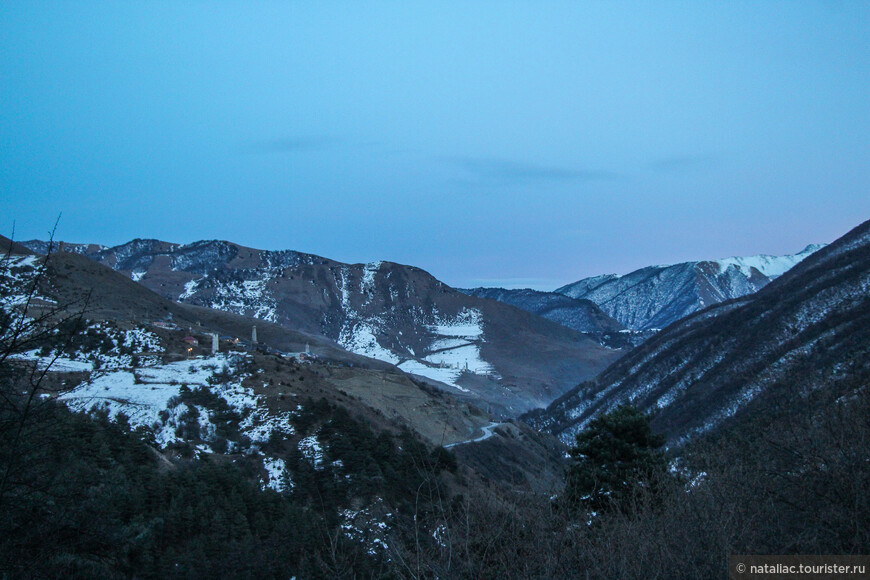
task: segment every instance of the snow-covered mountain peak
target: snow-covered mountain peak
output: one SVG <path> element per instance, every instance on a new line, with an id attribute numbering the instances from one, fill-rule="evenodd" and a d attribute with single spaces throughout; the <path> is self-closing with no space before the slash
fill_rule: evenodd
<path id="1" fill-rule="evenodd" d="M 764 254 L 746 257 L 732 257 L 713 261 L 719 266 L 720 272 L 725 272 L 729 266 L 734 266 L 741 270 L 746 276 L 750 276 L 752 268 L 771 279 L 779 277 L 805 258 L 824 246 L 823 244 L 811 244 L 799 253 L 790 255 L 774 256 Z"/>
<path id="2" fill-rule="evenodd" d="M 587 299 L 595 303 L 606 313 L 630 329 L 643 330 L 662 328 L 692 313 L 716 303 L 744 296 L 757 291 L 823 246 L 811 244 L 798 254 L 782 256 L 759 255 L 646 267 L 622 276 L 612 274 L 587 278 L 560 288 L 555 291 L 575 299 Z"/>

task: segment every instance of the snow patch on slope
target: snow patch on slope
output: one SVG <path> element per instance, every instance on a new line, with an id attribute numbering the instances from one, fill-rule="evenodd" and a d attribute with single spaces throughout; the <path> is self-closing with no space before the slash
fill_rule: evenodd
<path id="1" fill-rule="evenodd" d="M 167 408 L 169 399 L 178 395 L 181 384 L 206 387 L 208 378 L 212 376 L 215 363 L 224 359 L 198 359 L 190 361 L 183 361 L 137 370 L 116 370 L 92 376 L 90 380 L 70 392 L 62 394 L 59 398 L 74 410 L 85 411 L 101 407 L 108 408 L 110 417 L 115 418 L 120 411 L 128 416 L 133 427 L 141 426 L 152 427 L 159 422 L 159 412 Z"/>
<path id="2" fill-rule="evenodd" d="M 267 290 L 266 286 L 270 279 L 265 277 L 255 280 L 235 281 L 220 285 L 215 288 L 215 297 L 209 307 L 216 309 L 247 315 L 271 322 L 277 322 L 276 314 L 277 304 L 275 300 Z"/>
<path id="3" fill-rule="evenodd" d="M 365 265 L 360 289 L 361 293 L 366 294 L 371 298 L 374 291 L 375 277 L 376 274 L 380 269 L 383 262 L 377 261 Z"/>
<path id="4" fill-rule="evenodd" d="M 313 468 L 317 470 L 323 469 L 324 456 L 322 447 L 316 436 L 312 435 L 304 438 L 299 441 L 297 446 L 303 457 L 311 463 Z"/>
<path id="5" fill-rule="evenodd" d="M 51 304 L 56 303 L 53 299 L 40 295 L 34 290 L 33 295 L 29 294 L 36 279 L 44 265 L 44 257 L 32 255 L 24 256 L 10 255 L 3 258 L 0 265 L 0 308 L 8 312 L 10 308 L 23 306 L 30 300 L 37 300 Z"/>
<path id="6" fill-rule="evenodd" d="M 396 354 L 380 345 L 381 344 L 377 341 L 376 330 L 373 325 L 365 322 L 354 323 L 347 324 L 343 327 L 338 341 L 341 346 L 350 351 L 357 354 L 395 364 L 399 363 L 400 359 Z"/>
<path id="7" fill-rule="evenodd" d="M 397 366 L 406 373 L 418 375 L 450 385 L 463 392 L 471 392 L 467 389 L 456 384 L 461 375 L 461 371 L 457 369 L 435 365 L 428 365 L 413 359 L 408 359 Z"/>
<path id="8" fill-rule="evenodd" d="M 483 340 L 483 333 L 482 314 L 480 310 L 464 308 L 456 317 L 437 317 L 435 325 L 429 325 L 429 329 L 435 334 L 444 337 L 460 337 L 468 339 L 478 339 Z"/>
<path id="9" fill-rule="evenodd" d="M 40 356 L 39 349 L 34 349 L 13 355 L 9 357 L 16 360 L 24 360 L 34 362 L 37 370 L 43 370 L 48 369 L 55 372 L 90 372 L 94 370 L 93 362 L 55 355 Z"/>
<path id="10" fill-rule="evenodd" d="M 289 436 L 295 432 L 291 422 L 294 412 L 272 414 L 252 389 L 241 385 L 246 374 L 236 374 L 230 381 L 225 378 L 237 372 L 235 367 L 242 358 L 219 354 L 211 357 L 156 365 L 138 369 L 122 369 L 92 374 L 88 381 L 59 397 L 68 406 L 76 411 L 106 410 L 113 419 L 121 412 L 127 416 L 132 428 L 144 427 L 154 431 L 156 442 L 162 446 L 181 441 L 175 432 L 186 413 L 196 411 L 202 440 L 213 441 L 216 428 L 211 411 L 197 405 L 179 404 L 176 398 L 181 395 L 182 387 L 206 389 L 223 400 L 243 418 L 239 423 L 239 433 L 247 437 L 256 446 L 266 442 L 275 431 Z"/>
<path id="11" fill-rule="evenodd" d="M 422 359 L 407 360 L 398 365 L 403 371 L 436 380 L 454 387 L 463 392 L 470 392 L 458 384 L 463 373 L 483 375 L 493 375 L 495 371 L 494 367 L 481 358 L 479 343 L 485 342 L 482 315 L 478 309 L 463 309 L 456 317 L 436 316 L 436 323 L 427 327 L 436 337 Z"/>
<path id="12" fill-rule="evenodd" d="M 466 344 L 466 345 L 455 347 L 428 355 L 423 359 L 427 362 L 477 374 L 491 374 L 495 369 L 488 363 L 481 358 L 479 346 L 475 344 Z"/>
<path id="13" fill-rule="evenodd" d="M 183 300 L 192 297 L 195 293 L 199 284 L 204 278 L 199 279 L 191 280 L 184 284 L 184 292 L 179 295 L 178 300 Z"/>
<path id="14" fill-rule="evenodd" d="M 279 458 L 274 458 L 266 456 L 263 460 L 263 465 L 267 472 L 269 480 L 264 486 L 275 490 L 281 493 L 296 486 L 290 479 L 290 475 L 286 468 L 285 461 Z"/>
<path id="15" fill-rule="evenodd" d="M 151 355 L 162 353 L 163 349 L 157 336 L 146 330 L 138 327 L 124 331 L 103 322 L 89 325 L 86 330 L 87 334 L 93 333 L 100 335 L 111 343 L 112 347 L 107 350 L 93 350 L 87 351 L 79 350 L 72 354 L 54 351 L 44 352 L 39 348 L 11 355 L 11 358 L 33 362 L 38 370 L 49 370 L 55 372 L 92 372 L 95 368 L 109 369 L 129 368 L 133 366 L 133 357 L 137 355 L 140 364 L 147 365 L 153 364 L 158 359 Z M 121 354 L 122 348 L 129 354 Z"/>

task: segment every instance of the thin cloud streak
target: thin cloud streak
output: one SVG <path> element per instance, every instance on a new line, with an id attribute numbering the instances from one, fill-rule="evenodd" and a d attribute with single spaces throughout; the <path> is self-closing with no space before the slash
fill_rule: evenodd
<path id="1" fill-rule="evenodd" d="M 561 167 L 539 165 L 507 160 L 483 158 L 454 158 L 447 160 L 482 182 L 498 185 L 517 183 L 583 181 L 614 179 L 616 174 L 600 170 L 578 170 Z"/>

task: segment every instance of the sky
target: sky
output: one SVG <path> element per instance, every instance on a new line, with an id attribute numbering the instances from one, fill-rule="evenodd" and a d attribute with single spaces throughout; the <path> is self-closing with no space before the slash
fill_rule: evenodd
<path id="1" fill-rule="evenodd" d="M 486 1 L 338 1 L 6 0 L 0 4 L 0 233 L 21 240 L 46 237 L 60 214 L 56 239 L 116 245 L 137 237 L 179 242 L 221 238 L 258 249 L 294 249 L 352 263 L 387 260 L 421 267 L 452 286 L 556 287 L 594 274 L 623 273 L 648 265 L 743 255 L 796 253 L 811 243 L 830 242 L 870 217 L 870 1 Z"/>

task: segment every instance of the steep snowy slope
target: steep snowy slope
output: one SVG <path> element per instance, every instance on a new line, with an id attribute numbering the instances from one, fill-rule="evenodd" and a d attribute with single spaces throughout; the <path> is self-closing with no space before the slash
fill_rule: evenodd
<path id="1" fill-rule="evenodd" d="M 609 368 L 596 379 L 576 388 L 542 412 L 530 414 L 529 421 L 569 441 L 598 414 L 628 401 L 654 414 L 653 425 L 676 443 L 718 427 L 741 413 L 762 412 L 768 398 L 776 393 L 798 397 L 815 389 L 864 388 L 870 379 L 870 255 L 870 222 L 866 222 L 839 240 L 818 251 L 755 294 L 719 304 L 678 321 Z"/>
<path id="2" fill-rule="evenodd" d="M 823 246 L 811 245 L 798 254 L 775 257 L 763 255 L 748 257 L 684 263 L 665 266 L 650 266 L 622 276 L 613 274 L 587 278 L 560 288 L 556 292 L 573 298 L 590 300 L 600 306 L 602 310 L 629 328 L 636 330 L 662 328 L 692 313 L 714 304 L 747 295 L 757 291 Z"/>

